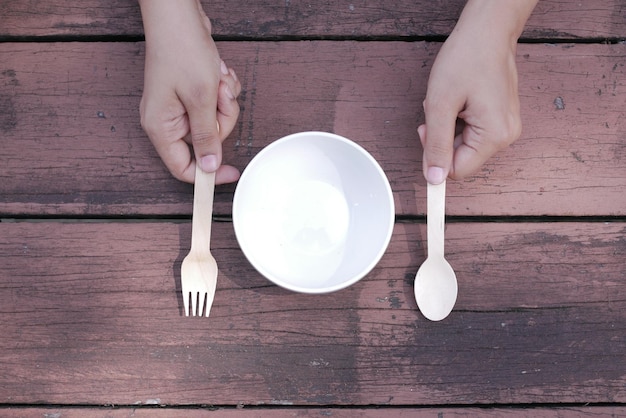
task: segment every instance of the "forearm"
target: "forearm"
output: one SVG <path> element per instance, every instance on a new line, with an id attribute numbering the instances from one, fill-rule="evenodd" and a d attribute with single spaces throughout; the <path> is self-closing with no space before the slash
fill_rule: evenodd
<path id="1" fill-rule="evenodd" d="M 538 1 L 539 0 L 468 0 L 454 30 L 463 32 L 466 37 L 469 34 L 499 42 L 505 41 L 509 43 L 516 43 L 522 32 L 526 23 Z"/>
<path id="2" fill-rule="evenodd" d="M 197 0 L 138 0 L 141 11 L 144 28 L 145 37 L 147 42 L 157 41 L 161 42 L 174 41 L 171 37 L 174 34 L 188 30 L 193 27 L 196 20 L 202 19 L 203 15 L 201 8 Z"/>

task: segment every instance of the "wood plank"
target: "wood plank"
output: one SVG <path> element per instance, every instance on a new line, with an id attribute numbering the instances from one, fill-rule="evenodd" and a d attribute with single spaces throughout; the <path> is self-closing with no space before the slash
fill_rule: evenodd
<path id="1" fill-rule="evenodd" d="M 370 0 L 349 3 L 328 1 L 320 2 L 274 2 L 266 0 L 217 2 L 205 0 L 203 4 L 214 25 L 214 32 L 217 36 L 260 39 L 284 36 L 295 37 L 404 37 L 445 36 L 451 31 L 465 2 L 461 0 L 439 2 L 402 0 L 391 3 L 380 0 Z M 78 7 L 71 2 L 56 0 L 37 5 L 36 11 L 28 2 L 0 1 L 0 37 L 56 36 L 142 36 L 141 17 L 136 3 L 120 0 L 86 0 Z M 590 0 L 583 2 L 563 2 L 559 0 L 542 0 L 531 17 L 523 36 L 531 39 L 626 38 L 626 2 L 622 0 Z"/>
<path id="2" fill-rule="evenodd" d="M 143 44 L 115 43 L 0 44 L 0 129 L 3 139 L 0 173 L 0 216 L 67 215 L 104 216 L 127 215 L 189 215 L 192 188 L 175 180 L 167 173 L 139 125 L 138 107 L 143 83 Z M 242 111 L 239 126 L 225 145 L 225 160 L 242 169 L 258 151 L 273 140 L 293 132 L 311 129 L 333 131 L 358 141 L 378 159 L 390 178 L 399 215 L 423 215 L 425 210 L 425 185 L 421 172 L 421 149 L 414 129 L 423 118 L 422 105 L 428 73 L 439 44 L 416 42 L 314 42 L 221 42 L 222 55 L 238 70 L 244 89 L 241 98 Z M 449 185 L 448 213 L 452 215 L 624 215 L 626 211 L 626 121 L 626 45 L 522 45 L 519 49 L 520 90 L 525 133 L 512 147 L 493 158 L 476 177 Z M 217 188 L 216 213 L 230 214 L 234 185 Z"/>
<path id="3" fill-rule="evenodd" d="M 626 330 L 626 224 L 618 223 L 449 224 L 447 254 L 459 277 L 459 300 L 450 317 L 439 323 L 428 322 L 419 314 L 412 296 L 412 279 L 423 258 L 424 224 L 397 224 L 390 248 L 374 271 L 356 285 L 336 293 L 318 296 L 295 294 L 273 286 L 250 267 L 237 245 L 230 223 L 215 223 L 213 242 L 220 270 L 216 297 L 210 319 L 181 317 L 178 281 L 180 263 L 188 248 L 191 226 L 187 223 L 114 223 L 0 223 L 0 230 L 0 369 L 0 403 L 17 404 L 47 403 L 51 404 L 124 405 L 155 403 L 166 405 L 444 405 L 532 403 L 624 403 L 626 399 L 626 362 L 624 337 Z"/>
<path id="4" fill-rule="evenodd" d="M 593 416 L 595 418 L 613 418 L 626 414 L 626 408 L 618 406 L 600 406 L 539 408 L 541 407 L 525 408 L 422 408 L 406 408 L 398 409 L 387 407 L 365 409 L 361 408 L 287 408 L 282 409 L 244 408 L 237 409 L 213 408 L 200 409 L 196 408 L 183 409 L 162 407 L 156 408 L 144 408 L 138 406 L 131 408 L 121 408 L 117 407 L 103 408 L 70 408 L 56 407 L 0 408 L 0 412 L 9 412 L 11 417 L 18 418 L 44 417 L 49 418 L 100 418 L 105 413 L 107 418 L 174 418 L 178 417 L 193 418 L 208 417 L 231 418 L 264 418 L 270 415 L 276 418 L 302 418 L 330 416 L 334 418 L 351 418 L 355 417 L 370 418 L 428 418 L 443 417 L 448 418 L 465 417 L 514 418 L 568 418 Z"/>

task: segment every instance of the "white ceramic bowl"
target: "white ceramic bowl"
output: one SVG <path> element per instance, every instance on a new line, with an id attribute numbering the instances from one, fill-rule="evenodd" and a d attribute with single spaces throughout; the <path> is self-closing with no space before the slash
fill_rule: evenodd
<path id="1" fill-rule="evenodd" d="M 308 293 L 327 293 L 347 287 L 364 277 L 378 262 L 388 246 L 393 231 L 395 211 L 392 192 L 385 174 L 374 158 L 359 145 L 341 136 L 323 132 L 301 132 L 281 138 L 260 151 L 247 166 L 238 183 L 233 200 L 233 220 L 235 233 L 240 246 L 250 263 L 263 275 L 276 284 L 293 291 Z"/>

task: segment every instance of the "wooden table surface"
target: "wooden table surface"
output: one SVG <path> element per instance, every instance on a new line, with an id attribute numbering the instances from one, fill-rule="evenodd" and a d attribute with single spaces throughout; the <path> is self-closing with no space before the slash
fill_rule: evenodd
<path id="1" fill-rule="evenodd" d="M 41 2 L 0 1 L 0 417 L 48 417 L 321 417 L 507 416 L 522 417 L 626 415 L 626 0 L 541 1 L 528 23 L 517 50 L 524 134 L 514 145 L 492 158 L 474 178 L 448 184 L 448 218 L 446 252 L 459 280 L 459 297 L 453 313 L 442 322 L 431 323 L 420 314 L 413 297 L 413 277 L 425 257 L 425 183 L 420 171 L 422 151 L 414 129 L 423 118 L 422 103 L 430 67 L 465 2 L 447 1 L 272 2 L 264 0 L 205 1 L 222 57 L 237 71 L 243 86 L 239 124 L 225 144 L 225 160 L 243 170 L 255 154 L 280 136 L 303 130 L 327 130 L 354 139 L 374 155 L 388 175 L 394 194 L 397 218 L 391 244 L 378 266 L 360 282 L 340 292 L 316 296 L 292 293 L 272 285 L 249 265 L 237 244 L 230 218 L 234 185 L 217 187 L 212 245 L 221 270 L 210 319 L 182 317 L 179 277 L 181 260 L 189 249 L 192 186 L 177 181 L 167 172 L 139 124 L 138 108 L 143 86 L 144 45 L 140 13 L 135 1 L 110 0 L 56 1 Z"/>

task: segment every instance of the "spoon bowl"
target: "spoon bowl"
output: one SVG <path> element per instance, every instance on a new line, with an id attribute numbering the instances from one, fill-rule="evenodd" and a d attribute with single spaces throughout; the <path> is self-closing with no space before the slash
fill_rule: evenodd
<path id="1" fill-rule="evenodd" d="M 442 257 L 428 257 L 417 272 L 414 290 L 417 303 L 423 315 L 428 319 L 432 321 L 439 321 L 447 317 L 452 310 L 456 301 L 458 290 L 456 275 L 449 263 Z"/>

